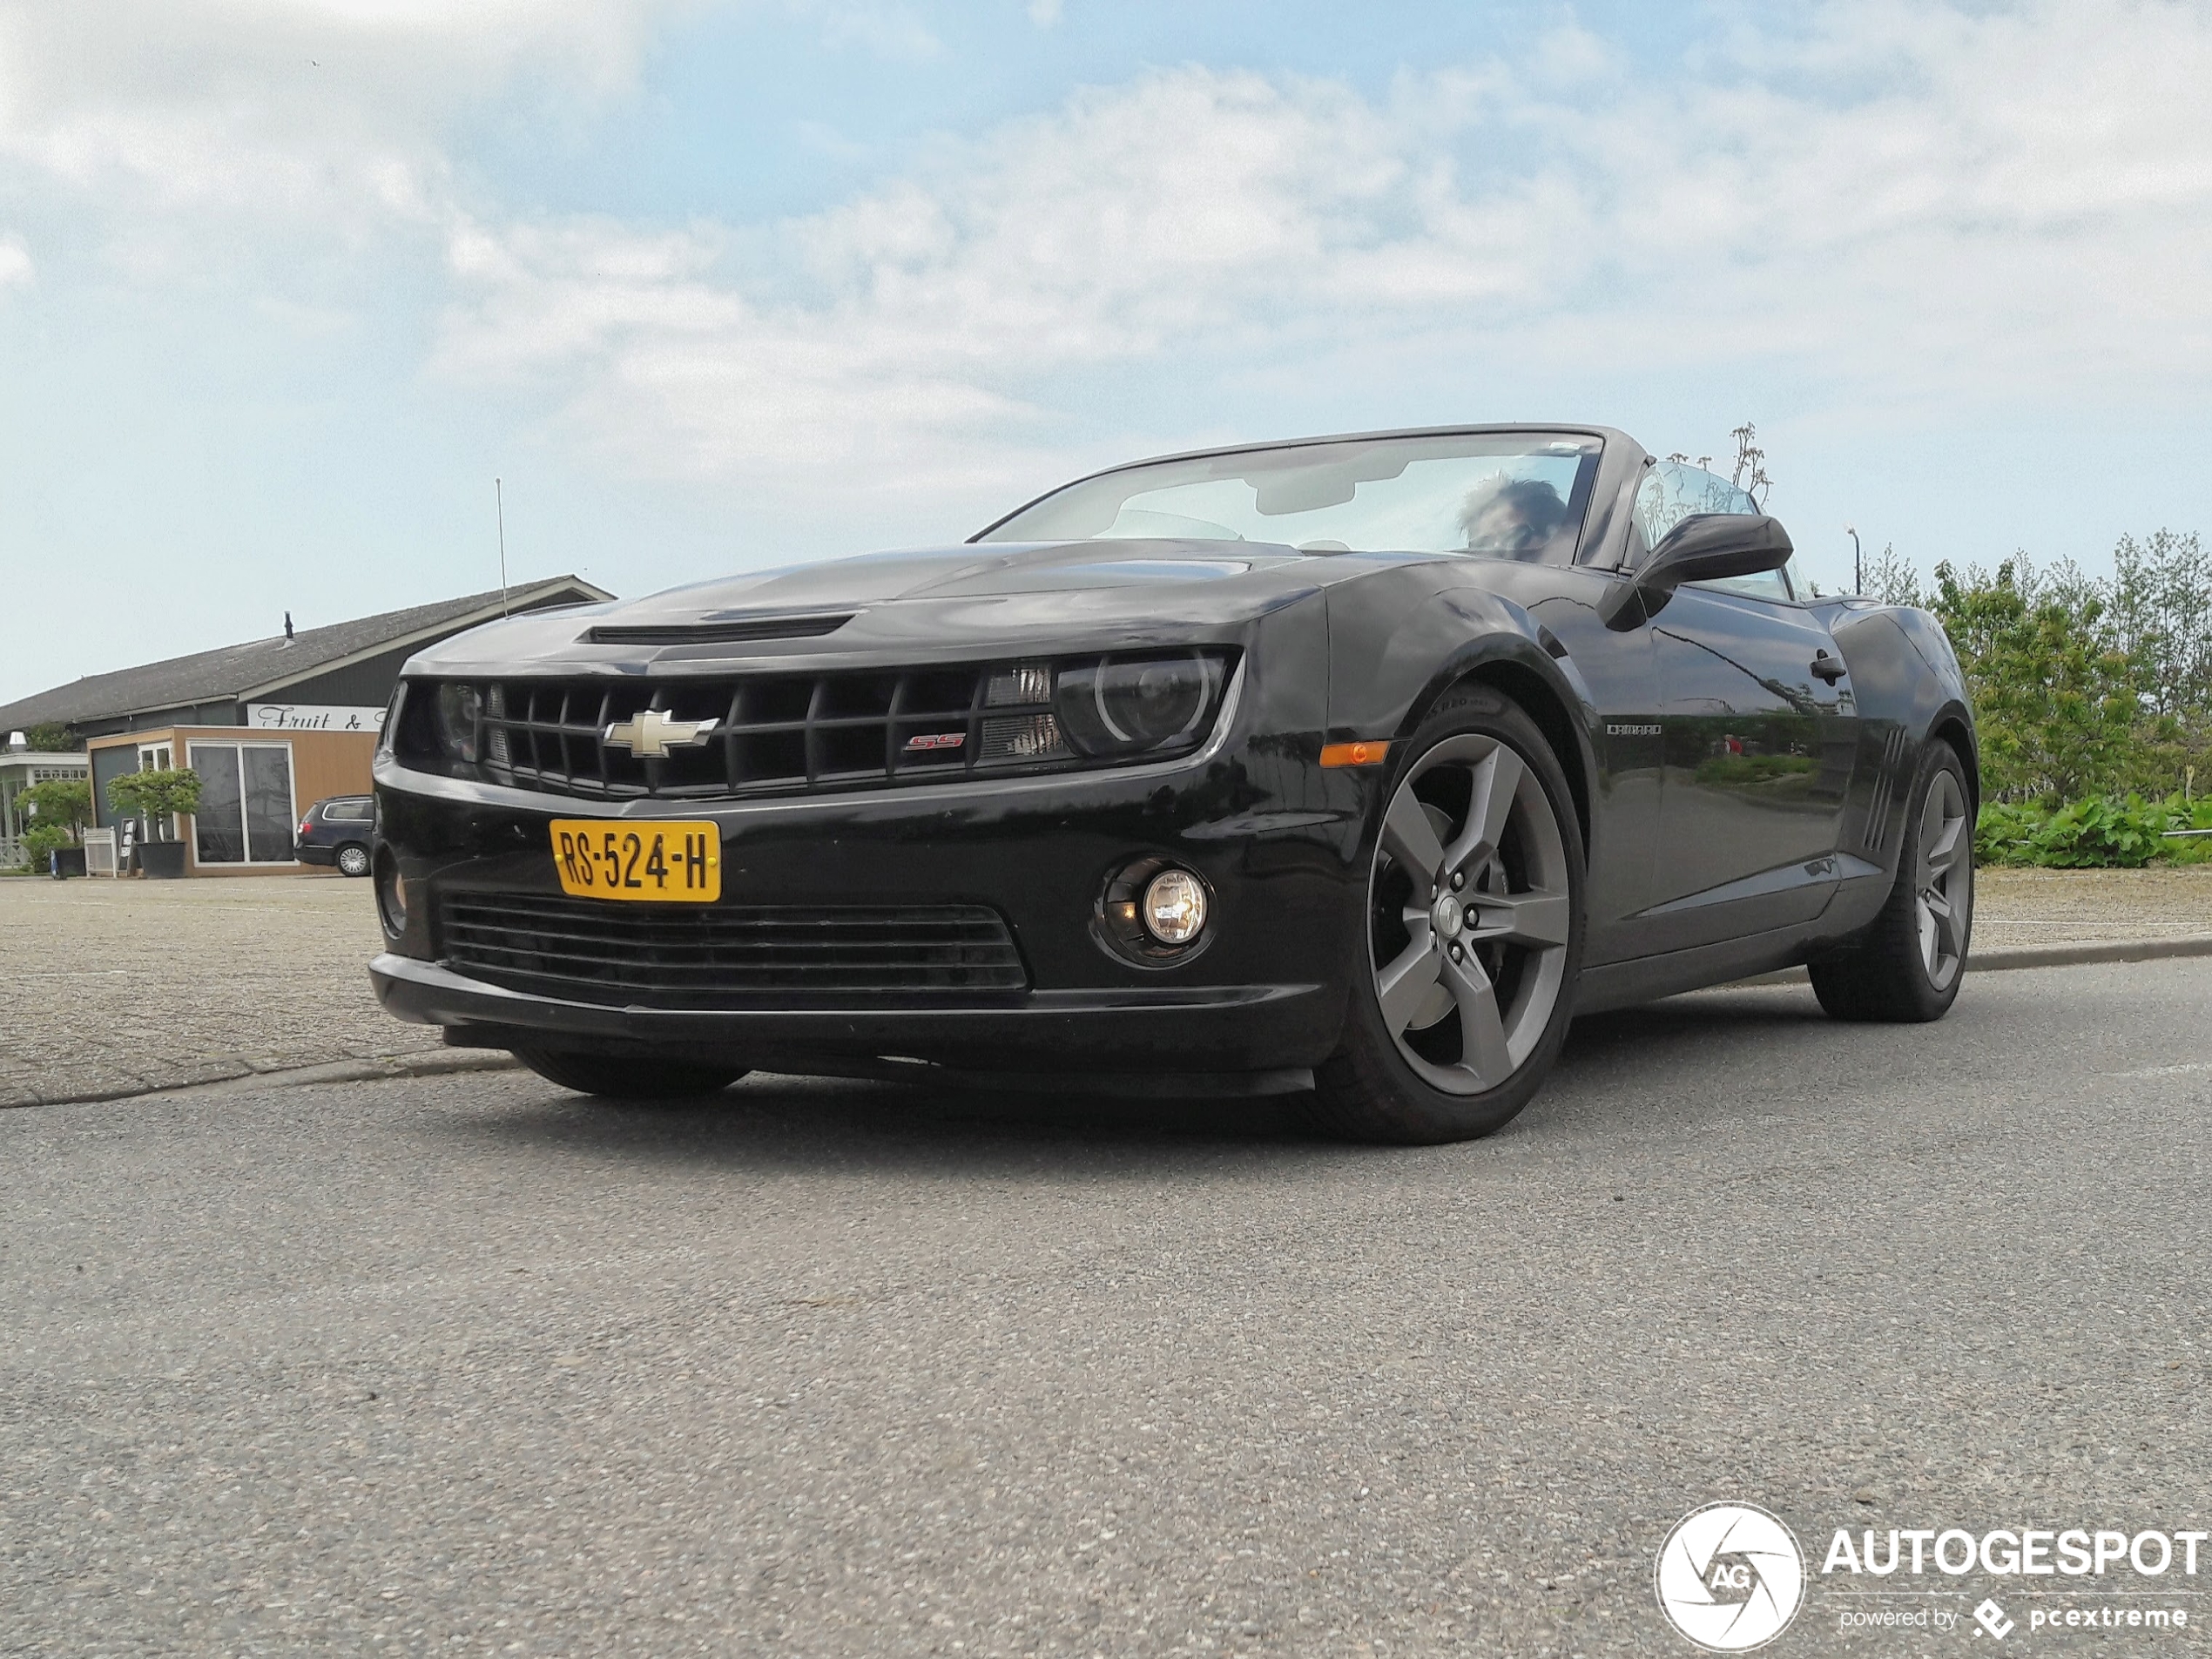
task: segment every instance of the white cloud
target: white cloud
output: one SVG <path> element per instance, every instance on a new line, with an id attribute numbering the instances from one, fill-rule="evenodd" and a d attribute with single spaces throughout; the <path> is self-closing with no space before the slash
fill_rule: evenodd
<path id="1" fill-rule="evenodd" d="M 1026 10 L 1030 22 L 1039 29 L 1047 29 L 1055 26 L 1062 20 L 1063 11 L 1062 0 L 1028 0 Z"/>
<path id="2" fill-rule="evenodd" d="M 116 209 L 228 213 L 264 223 L 365 228 L 434 217 L 447 186 L 443 132 L 455 113 L 497 95 L 517 76 L 544 75 L 588 103 L 628 88 L 646 39 L 669 0 L 72 0 L 66 5 L 17 4 L 0 10 L 0 160 Z"/>
<path id="3" fill-rule="evenodd" d="M 2199 89 L 2212 82 L 2212 18 L 2199 6 L 2141 0 L 2033 0 L 2009 9 L 1882 3 L 1817 8 L 1784 27 L 1758 12 L 1689 60 L 1646 61 L 1578 24 L 1559 28 L 1522 57 L 1408 73 L 1373 97 L 1337 81 L 1185 67 L 1074 92 L 1057 109 L 921 151 L 926 158 L 826 210 L 765 226 L 521 218 L 462 189 L 446 145 L 456 118 L 536 78 L 585 111 L 624 95 L 673 0 L 83 0 L 0 10 L 0 166 L 91 206 L 118 266 L 146 273 L 314 236 L 367 252 L 398 238 L 443 251 L 444 323 L 434 370 L 469 388 L 527 387 L 570 435 L 624 471 L 743 482 L 752 498 L 818 499 L 863 470 L 957 495 L 1034 472 L 1036 451 L 1101 436 L 1076 388 L 1116 375 L 1291 384 L 1532 366 L 1597 373 L 1611 363 L 1710 378 L 1778 366 L 1843 399 L 1958 408 L 2028 400 L 2074 408 L 2126 394 L 2146 414 L 2186 406 L 2212 388 L 2212 135 Z M 783 0 L 840 44 L 910 59 L 943 48 L 896 0 Z M 342 330 L 350 312 L 294 293 L 287 327 Z M 1151 423 L 1159 436 L 1198 433 L 1213 418 L 1203 403 Z M 0 244 L 0 281 L 29 280 L 29 254 Z"/>
<path id="4" fill-rule="evenodd" d="M 35 280 L 36 267 L 30 253 L 21 242 L 10 238 L 0 237 L 0 290 L 13 287 L 30 287 Z"/>
<path id="5" fill-rule="evenodd" d="M 1850 7 L 1794 39 L 1747 38 L 1702 71 L 1636 78 L 1600 40 L 1569 28 L 1528 62 L 1407 77 L 1379 100 L 1333 83 L 1188 68 L 1076 94 L 1053 115 L 1016 121 L 830 210 L 772 227 L 772 273 L 731 274 L 728 229 L 472 226 L 455 244 L 460 285 L 441 365 L 450 374 L 535 375 L 567 398 L 570 426 L 627 466 L 805 492 L 864 455 L 896 461 L 905 488 L 1018 470 L 1070 374 L 1187 360 L 1237 374 L 1327 359 L 1617 361 L 1710 375 L 1779 362 L 1874 401 L 2200 396 L 2212 379 L 2212 338 L 2201 298 L 2212 274 L 2212 135 L 2195 90 L 2212 81 L 2212 17 L 2184 6 L 2045 4 L 2010 13 Z"/>

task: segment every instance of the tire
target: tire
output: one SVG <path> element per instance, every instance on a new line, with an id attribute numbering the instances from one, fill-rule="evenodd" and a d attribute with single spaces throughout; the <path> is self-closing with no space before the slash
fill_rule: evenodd
<path id="1" fill-rule="evenodd" d="M 370 855 L 367 847 L 356 843 L 347 843 L 336 849 L 334 860 L 336 868 L 347 877 L 365 877 L 369 873 L 371 867 Z"/>
<path id="2" fill-rule="evenodd" d="M 543 1078 L 579 1093 L 610 1099 L 634 1100 L 684 1099 L 718 1094 L 746 1074 L 744 1069 L 664 1060 L 572 1051 L 516 1049 L 515 1056 Z"/>
<path id="3" fill-rule="evenodd" d="M 1835 953 L 1809 964 L 1809 974 L 1821 1006 L 1834 1019 L 1865 1022 L 1923 1022 L 1942 1018 L 1957 997 L 1970 945 L 1974 880 L 1972 799 L 1963 763 L 1948 743 L 1930 743 L 1910 792 L 1895 886 L 1878 916 Z"/>
<path id="4" fill-rule="evenodd" d="M 1341 1048 L 1316 1073 L 1315 1115 L 1325 1128 L 1358 1141 L 1427 1145 L 1487 1136 L 1512 1120 L 1534 1096 L 1554 1062 L 1568 1023 L 1584 936 L 1582 846 L 1566 778 L 1541 732 L 1517 705 L 1486 686 L 1464 686 L 1447 694 L 1397 753 L 1370 852 L 1366 904 Z"/>

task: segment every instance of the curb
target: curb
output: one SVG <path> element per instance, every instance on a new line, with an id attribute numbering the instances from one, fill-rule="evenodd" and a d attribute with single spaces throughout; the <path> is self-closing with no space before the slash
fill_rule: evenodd
<path id="1" fill-rule="evenodd" d="M 263 1089 L 435 1076 L 451 1073 L 513 1069 L 519 1064 L 509 1054 L 489 1050 L 433 1050 L 419 1054 L 340 1061 L 265 1069 L 246 1069 L 230 1076 L 182 1083 L 0 1102 L 0 1109 L 112 1101 L 222 1095 Z"/>
<path id="2" fill-rule="evenodd" d="M 2104 941 L 2045 947 L 2027 947 L 1970 953 L 1966 967 L 1969 973 L 2000 972 L 2055 967 L 2212 956 L 2212 934 L 2194 934 L 2160 939 Z M 1806 969 L 1798 967 L 1728 982 L 1713 989 L 1809 982 Z"/>

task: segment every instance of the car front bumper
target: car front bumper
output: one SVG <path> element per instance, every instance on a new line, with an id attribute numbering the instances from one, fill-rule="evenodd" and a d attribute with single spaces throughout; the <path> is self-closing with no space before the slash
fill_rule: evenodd
<path id="1" fill-rule="evenodd" d="M 397 1018 L 445 1026 L 453 1042 L 489 1047 L 541 1046 L 718 1057 L 768 1070 L 848 1070 L 860 1062 L 921 1062 L 964 1073 L 1079 1075 L 1115 1081 L 1291 1076 L 1301 1081 L 1337 1047 L 1366 907 L 1359 839 L 1372 776 L 1318 768 L 1317 736 L 1311 758 L 1228 745 L 1177 765 L 743 803 L 593 802 L 421 775 L 379 760 L 381 843 L 407 885 L 408 926 L 370 969 L 378 997 Z M 1024 988 L 986 995 L 746 995 L 724 1006 L 651 1004 L 608 986 L 526 984 L 454 960 L 441 931 L 445 900 L 558 896 L 550 822 L 586 815 L 617 828 L 625 818 L 711 822 L 722 846 L 723 904 L 746 907 L 986 905 L 1003 919 L 1024 965 Z M 1198 873 L 1212 895 L 1205 947 L 1165 968 L 1128 961 L 1100 938 L 1099 904 L 1111 877 L 1143 859 L 1164 860 Z"/>

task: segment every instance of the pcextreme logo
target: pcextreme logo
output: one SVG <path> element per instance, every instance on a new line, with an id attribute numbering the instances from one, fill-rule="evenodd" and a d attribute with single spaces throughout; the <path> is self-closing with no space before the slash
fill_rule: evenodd
<path id="1" fill-rule="evenodd" d="M 1804 1561 L 1793 1534 L 1777 1516 L 1754 1506 L 1721 1501 L 1695 1510 L 1677 1522 L 1661 1547 L 1654 1579 L 1662 1611 L 1683 1636 L 1713 1652 L 1741 1652 L 1762 1647 L 1785 1631 L 1803 1603 L 1805 1584 Z"/>

